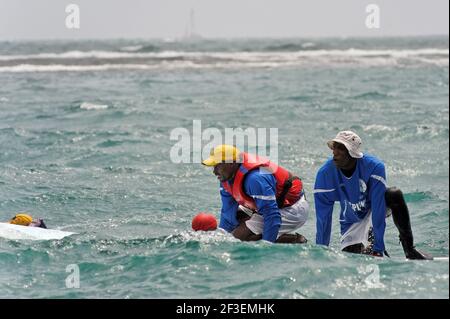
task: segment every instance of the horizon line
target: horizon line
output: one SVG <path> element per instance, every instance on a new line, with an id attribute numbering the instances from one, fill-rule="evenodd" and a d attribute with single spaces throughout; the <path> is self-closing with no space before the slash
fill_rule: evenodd
<path id="1" fill-rule="evenodd" d="M 316 39 L 367 39 L 400 38 L 421 38 L 444 37 L 449 37 L 449 33 L 445 34 L 430 34 L 408 35 L 401 34 L 395 35 L 345 35 L 323 36 L 241 36 L 225 37 L 227 36 L 210 37 L 202 36 L 193 38 L 180 36 L 176 37 L 172 37 L 168 36 L 164 37 L 122 37 L 118 36 L 112 37 L 81 37 L 77 38 L 55 37 L 29 38 L 25 37 L 11 38 L 0 38 L 0 42 L 7 42 L 26 41 L 30 42 L 37 41 L 95 41 L 118 40 L 143 40 L 147 41 L 150 40 L 165 41 L 169 40 L 176 41 L 183 41 L 198 42 L 212 40 L 276 40 L 303 39 L 307 40 Z"/>

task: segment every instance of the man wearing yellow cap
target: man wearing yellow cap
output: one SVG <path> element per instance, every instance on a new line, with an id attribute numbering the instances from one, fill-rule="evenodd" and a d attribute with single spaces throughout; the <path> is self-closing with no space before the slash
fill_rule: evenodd
<path id="1" fill-rule="evenodd" d="M 43 220 L 44 219 L 38 218 L 40 219 L 35 220 L 29 215 L 25 213 L 19 213 L 14 216 L 9 222 L 11 224 L 25 226 L 30 226 L 34 227 L 47 228 Z"/>
<path id="2" fill-rule="evenodd" d="M 306 238 L 297 233 L 292 233 L 306 222 L 309 207 L 304 195 L 302 181 L 284 168 L 263 157 L 239 151 L 236 147 L 229 145 L 219 145 L 212 150 L 209 158 L 203 161 L 203 165 L 213 167 L 213 172 L 220 181 L 220 191 L 222 202 L 221 214 L 219 227 L 233 234 L 236 238 L 246 241 L 263 239 L 271 242 L 288 243 L 306 243 Z"/>

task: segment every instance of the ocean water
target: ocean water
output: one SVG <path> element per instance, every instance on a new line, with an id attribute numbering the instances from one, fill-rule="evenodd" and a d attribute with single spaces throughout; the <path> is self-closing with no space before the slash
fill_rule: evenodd
<path id="1" fill-rule="evenodd" d="M 315 245 L 315 215 L 312 192 L 316 171 L 331 154 L 325 143 L 340 130 L 352 129 L 362 137 L 365 151 L 385 160 L 389 184 L 401 187 L 408 203 L 417 247 L 436 256 L 448 256 L 449 244 L 449 52 L 448 37 L 375 39 L 282 39 L 210 40 L 192 41 L 150 40 L 0 42 L 0 221 L 6 221 L 17 212 L 26 212 L 45 219 L 49 227 L 78 233 L 62 240 L 36 241 L 0 239 L 0 298 L 378 298 L 449 298 L 449 261 L 405 261 L 392 218 L 387 221 L 386 246 L 392 258 L 377 259 L 339 252 L 338 210 L 335 206 L 332 242 L 329 248 Z M 223 232 L 194 233 L 190 226 L 192 217 L 202 210 L 219 216 L 220 204 L 217 181 L 209 169 L 197 163 L 173 163 L 169 154 L 176 141 L 169 139 L 173 128 L 185 128 L 192 133 L 194 120 L 200 120 L 203 128 L 278 128 L 278 162 L 303 178 L 311 208 L 309 220 L 299 231 L 309 239 L 309 244 L 297 245 L 240 242 Z M 74 268 L 79 269 L 79 289 L 67 285 Z"/>

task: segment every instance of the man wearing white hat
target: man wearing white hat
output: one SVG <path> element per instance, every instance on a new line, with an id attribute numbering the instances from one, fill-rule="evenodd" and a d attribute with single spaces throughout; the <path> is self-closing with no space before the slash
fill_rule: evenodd
<path id="1" fill-rule="evenodd" d="M 376 157 L 366 154 L 361 151 L 362 142 L 360 137 L 352 131 L 340 131 L 336 137 L 327 143 L 334 155 L 320 168 L 317 174 L 314 189 L 317 222 L 316 227 L 316 244 L 329 245 L 331 232 L 333 206 L 335 202 L 340 202 L 341 249 L 348 252 L 359 253 L 366 253 L 382 257 L 386 253 L 384 241 L 384 236 L 386 224 L 385 220 L 392 212 L 394 223 L 399 231 L 401 243 L 407 259 L 430 259 L 430 256 L 415 249 L 413 239 L 408 209 L 402 193 L 398 188 L 387 188 L 385 167 L 383 162 Z"/>

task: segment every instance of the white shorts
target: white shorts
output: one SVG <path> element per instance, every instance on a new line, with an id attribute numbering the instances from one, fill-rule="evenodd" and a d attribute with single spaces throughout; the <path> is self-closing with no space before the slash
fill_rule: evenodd
<path id="1" fill-rule="evenodd" d="M 281 218 L 282 222 L 279 229 L 277 238 L 284 234 L 293 232 L 297 229 L 304 225 L 307 219 L 308 215 L 309 205 L 304 196 L 302 196 L 296 203 L 291 206 L 284 208 L 280 209 Z M 250 219 L 245 222 L 247 227 L 256 235 L 262 234 L 264 226 L 264 217 L 257 213 L 253 213 Z"/>
<path id="2" fill-rule="evenodd" d="M 370 210 L 369 212 L 362 221 L 353 224 L 341 237 L 341 250 L 349 246 L 356 244 L 362 243 L 364 247 L 368 247 L 369 243 L 369 232 L 372 225 L 372 213 Z M 386 212 L 386 218 L 389 217 L 392 213 L 391 209 L 388 208 Z"/>

